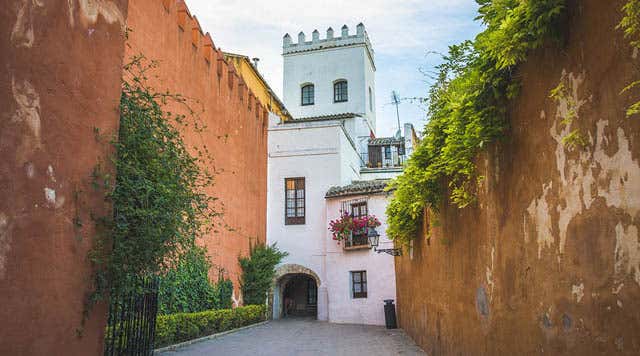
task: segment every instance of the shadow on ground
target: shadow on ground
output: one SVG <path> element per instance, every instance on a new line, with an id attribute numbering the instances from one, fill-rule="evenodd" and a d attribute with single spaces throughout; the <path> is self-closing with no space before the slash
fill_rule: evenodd
<path id="1" fill-rule="evenodd" d="M 160 354 L 164 356 L 219 355 L 249 356 L 292 355 L 356 355 L 360 356 L 417 355 L 426 355 L 401 329 L 390 330 L 380 326 L 344 324 L 337 324 L 322 322 L 307 318 L 287 318 L 244 330 L 217 338 L 189 345 L 174 351 L 165 352 Z"/>

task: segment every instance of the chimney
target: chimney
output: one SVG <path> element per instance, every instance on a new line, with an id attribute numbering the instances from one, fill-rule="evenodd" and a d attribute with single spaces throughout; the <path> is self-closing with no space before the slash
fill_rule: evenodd
<path id="1" fill-rule="evenodd" d="M 319 41 L 319 32 L 317 29 L 313 31 L 312 36 L 312 42 L 316 42 Z"/>
<path id="2" fill-rule="evenodd" d="M 258 57 L 256 57 L 252 58 L 252 60 L 253 64 L 257 71 L 258 65 L 258 64 L 260 60 Z"/>
<path id="3" fill-rule="evenodd" d="M 364 36 L 365 28 L 364 24 L 362 22 L 357 25 L 357 35 L 358 37 L 362 37 Z"/>
<path id="4" fill-rule="evenodd" d="M 347 24 L 343 25 L 342 30 L 341 28 L 342 32 L 341 34 L 342 38 L 345 38 L 349 36 L 349 29 L 347 25 L 345 25 Z"/>
<path id="5" fill-rule="evenodd" d="M 303 31 L 301 31 L 298 35 L 298 44 L 304 44 L 305 42 L 305 35 Z"/>

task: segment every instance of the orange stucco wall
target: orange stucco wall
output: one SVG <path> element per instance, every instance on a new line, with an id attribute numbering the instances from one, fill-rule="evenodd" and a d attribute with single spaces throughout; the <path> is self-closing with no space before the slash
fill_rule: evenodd
<path id="1" fill-rule="evenodd" d="M 186 141 L 189 145 L 201 147 L 205 144 L 215 160 L 215 169 L 220 172 L 210 193 L 219 198 L 225 208 L 224 222 L 234 231 L 223 229 L 208 234 L 200 241 L 208 250 L 215 266 L 210 272 L 210 279 L 218 279 L 218 268 L 223 268 L 236 287 L 234 296 L 238 297 L 240 269 L 237 260 L 239 255 L 248 255 L 250 243 L 265 242 L 266 217 L 267 141 L 266 130 L 268 118 L 266 109 L 260 105 L 236 72 L 234 66 L 223 59 L 222 52 L 216 49 L 210 37 L 203 34 L 199 24 L 182 1 L 137 0 L 129 3 L 129 15 L 127 25 L 131 30 L 124 60 L 138 54 L 144 54 L 148 59 L 159 61 L 159 66 L 151 76 L 152 86 L 159 90 L 180 94 L 190 98 L 190 106 L 200 112 L 199 119 L 208 128 L 199 133 L 188 129 L 184 132 Z"/>
<path id="2" fill-rule="evenodd" d="M 432 235 L 422 233 L 396 262 L 398 316 L 400 325 L 429 355 L 640 355 L 640 349 L 640 162 L 640 119 L 624 117 L 626 108 L 640 98 L 640 89 L 621 94 L 622 88 L 638 78 L 637 54 L 616 27 L 622 16 L 620 9 L 627 0 L 583 0 L 568 2 L 566 42 L 562 46 L 553 44 L 532 53 L 516 73 L 522 84 L 520 95 L 509 106 L 509 129 L 501 142 L 488 148 L 477 160 L 479 175 L 485 177 L 478 192 L 478 202 L 463 209 L 450 205 L 442 207 L 437 222 L 427 218 L 422 228 Z M 579 128 L 590 143 L 575 151 L 566 150 L 561 140 L 570 130 L 563 125 L 571 103 L 577 104 L 575 124 L 569 129 Z M 549 97 L 549 92 L 563 82 L 571 93 L 557 102 Z"/>
<path id="3" fill-rule="evenodd" d="M 103 197 L 93 192 L 88 178 L 100 157 L 107 158 L 109 146 L 95 141 L 93 127 L 114 133 L 118 124 L 117 110 L 121 89 L 121 73 L 127 0 L 93 2 L 81 1 L 38 1 L 6 0 L 0 9 L 0 355 L 101 355 L 106 313 L 104 304 L 93 307 L 86 322 L 82 327 L 84 304 L 92 283 L 92 273 L 87 258 L 94 234 L 89 213 L 106 214 Z M 82 226 L 73 223 L 76 218 Z"/>

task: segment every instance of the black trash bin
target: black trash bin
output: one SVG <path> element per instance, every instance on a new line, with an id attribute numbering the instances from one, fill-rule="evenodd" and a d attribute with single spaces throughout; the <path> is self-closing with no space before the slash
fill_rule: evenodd
<path id="1" fill-rule="evenodd" d="M 388 300 L 384 300 L 385 304 L 384 306 L 385 318 L 386 328 L 390 329 L 394 329 L 397 328 L 396 313 L 395 307 L 393 299 L 386 299 Z"/>

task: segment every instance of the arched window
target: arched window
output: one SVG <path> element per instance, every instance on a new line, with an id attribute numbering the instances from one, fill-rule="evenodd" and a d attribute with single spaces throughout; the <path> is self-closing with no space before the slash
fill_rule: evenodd
<path id="1" fill-rule="evenodd" d="M 312 84 L 307 84 L 301 87 L 301 105 L 305 106 L 306 105 L 313 105 L 314 103 L 314 85 Z"/>
<path id="2" fill-rule="evenodd" d="M 348 85 L 346 80 L 339 80 L 334 83 L 334 102 L 346 102 L 348 99 Z"/>

